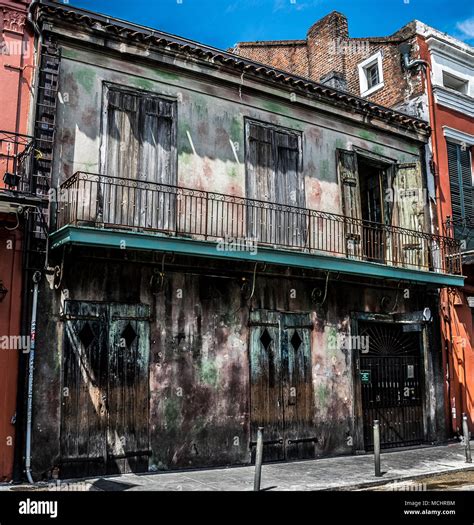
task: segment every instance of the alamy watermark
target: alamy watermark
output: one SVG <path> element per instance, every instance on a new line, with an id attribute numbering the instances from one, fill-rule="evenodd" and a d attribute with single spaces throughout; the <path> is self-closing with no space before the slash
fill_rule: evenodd
<path id="1" fill-rule="evenodd" d="M 258 240 L 250 237 L 226 237 L 228 236 L 222 238 L 217 241 L 217 251 L 226 252 L 247 252 L 252 255 L 256 255 L 258 250 Z"/>
<path id="2" fill-rule="evenodd" d="M 21 351 L 24 353 L 29 353 L 31 346 L 31 336 L 25 336 L 17 335 L 19 336 L 9 335 L 0 336 L 0 350 L 16 350 Z"/>

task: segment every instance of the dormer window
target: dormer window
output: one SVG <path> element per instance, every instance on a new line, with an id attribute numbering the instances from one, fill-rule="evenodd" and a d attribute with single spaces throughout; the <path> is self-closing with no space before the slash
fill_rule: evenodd
<path id="1" fill-rule="evenodd" d="M 468 87 L 469 83 L 467 79 L 460 78 L 445 71 L 443 71 L 443 85 L 444 87 L 458 92 L 464 94 L 468 94 Z"/>
<path id="2" fill-rule="evenodd" d="M 382 53 L 379 52 L 359 64 L 358 63 L 360 86 L 360 92 L 361 96 L 367 96 L 382 88 L 384 85 L 383 80 L 382 57 Z"/>

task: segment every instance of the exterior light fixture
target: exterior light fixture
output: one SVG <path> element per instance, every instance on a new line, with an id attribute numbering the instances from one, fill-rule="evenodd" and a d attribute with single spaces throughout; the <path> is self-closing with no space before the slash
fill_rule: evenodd
<path id="1" fill-rule="evenodd" d="M 8 292 L 8 291 L 3 284 L 3 282 L 4 281 L 0 280 L 0 302 L 2 302 L 7 294 Z"/>
<path id="2" fill-rule="evenodd" d="M 430 322 L 432 319 L 432 313 L 430 309 L 431 308 L 426 307 L 423 311 L 423 320 L 426 322 Z"/>

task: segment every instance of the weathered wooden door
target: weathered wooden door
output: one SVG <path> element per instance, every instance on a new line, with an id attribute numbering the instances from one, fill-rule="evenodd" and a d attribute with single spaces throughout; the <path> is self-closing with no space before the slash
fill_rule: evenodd
<path id="1" fill-rule="evenodd" d="M 264 461 L 310 458 L 315 456 L 315 438 L 313 428 L 313 398 L 311 366 L 311 327 L 309 315 L 259 310 L 251 313 L 250 328 L 250 364 L 251 390 L 250 394 L 251 428 L 251 444 L 254 451 L 258 426 L 264 427 Z"/>
<path id="2" fill-rule="evenodd" d="M 97 475 L 106 473 L 106 432 L 108 415 L 107 410 L 107 377 L 108 373 L 107 352 L 107 305 L 98 303 L 67 301 L 65 307 L 63 362 L 63 377 L 61 411 L 61 475 L 73 477 L 84 475 Z"/>
<path id="3" fill-rule="evenodd" d="M 108 358 L 108 409 L 107 444 L 108 472 L 137 472 L 146 471 L 148 467 L 149 447 L 149 389 L 148 384 L 149 340 L 148 307 L 141 305 L 117 305 L 110 306 Z"/>
<path id="4" fill-rule="evenodd" d="M 148 425 L 148 365 L 149 343 L 148 307 L 141 305 L 129 305 L 68 301 L 65 306 L 62 403 L 61 420 L 61 476 L 99 475 L 107 473 L 147 471 L 149 450 Z"/>

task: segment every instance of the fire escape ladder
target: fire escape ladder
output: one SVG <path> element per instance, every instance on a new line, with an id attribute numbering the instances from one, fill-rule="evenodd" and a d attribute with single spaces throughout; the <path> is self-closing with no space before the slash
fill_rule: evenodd
<path id="1" fill-rule="evenodd" d="M 42 205 L 29 216 L 28 252 L 34 257 L 30 261 L 30 269 L 41 268 L 43 264 L 42 257 L 38 258 L 34 254 L 45 254 L 49 225 L 50 209 L 49 194 L 52 176 L 54 143 L 56 127 L 56 115 L 59 81 L 60 52 L 55 42 L 48 38 L 42 44 L 38 86 L 38 90 L 34 131 L 35 141 L 35 149 L 31 185 L 33 193 L 42 198 Z"/>

